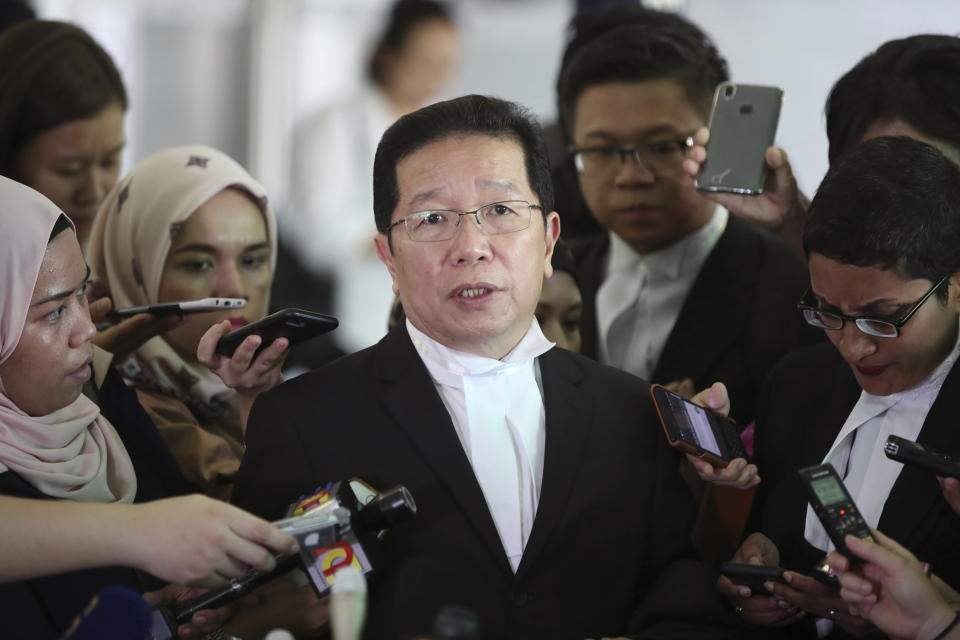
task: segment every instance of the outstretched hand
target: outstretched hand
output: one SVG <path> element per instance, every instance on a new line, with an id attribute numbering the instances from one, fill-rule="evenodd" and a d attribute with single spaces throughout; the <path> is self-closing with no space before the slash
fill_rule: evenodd
<path id="1" fill-rule="evenodd" d="M 688 460 L 702 480 L 716 485 L 730 486 L 741 489 L 750 489 L 761 482 L 756 465 L 749 463 L 743 458 L 737 458 L 731 461 L 723 468 L 716 468 L 710 463 L 702 458 L 689 454 L 685 454 Z M 710 387 L 701 391 L 692 397 L 692 402 L 722 415 L 728 415 L 730 408 L 729 396 L 724 383 L 716 382 Z"/>
<path id="2" fill-rule="evenodd" d="M 141 313 L 125 319 L 97 333 L 92 340 L 95 345 L 113 354 L 116 361 L 123 360 L 150 339 L 177 326 L 184 318 L 179 315 L 156 316 L 146 313 Z M 105 321 L 113 303 L 110 298 L 104 297 L 89 303 L 89 310 L 93 324 L 99 324 Z"/>

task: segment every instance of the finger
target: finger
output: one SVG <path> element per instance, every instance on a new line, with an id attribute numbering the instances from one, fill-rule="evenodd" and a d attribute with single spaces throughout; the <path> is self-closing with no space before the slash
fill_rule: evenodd
<path id="1" fill-rule="evenodd" d="M 694 141 L 695 145 L 701 146 L 705 146 L 709 140 L 710 133 L 708 127 L 701 127 L 695 132 L 694 137 Z"/>
<path id="2" fill-rule="evenodd" d="M 723 596 L 729 600 L 736 602 L 742 599 L 750 598 L 752 594 L 751 590 L 747 587 L 742 585 L 736 585 L 725 576 L 720 576 L 717 581 L 716 586 L 717 591 Z"/>
<path id="3" fill-rule="evenodd" d="M 769 147 L 765 153 L 765 159 L 767 164 L 771 169 L 776 170 L 780 169 L 784 167 L 789 167 L 789 163 L 787 161 L 787 156 L 785 151 L 777 147 Z"/>
<path id="4" fill-rule="evenodd" d="M 229 360 L 229 366 L 231 370 L 241 374 L 249 369 L 255 355 L 263 340 L 261 336 L 253 334 L 243 340 Z"/>
<path id="5" fill-rule="evenodd" d="M 112 307 L 112 300 L 108 297 L 103 297 L 89 303 L 88 307 L 91 318 L 95 324 L 104 320 L 107 314 Z"/>
<path id="6" fill-rule="evenodd" d="M 707 400 L 707 405 L 715 411 L 728 416 L 731 404 L 727 388 L 722 382 L 715 382 L 709 389 Z"/>
<path id="7" fill-rule="evenodd" d="M 833 551 L 828 554 L 827 563 L 831 573 L 840 573 L 848 571 L 850 568 L 848 559 L 843 555 L 836 551 Z"/>
<path id="8" fill-rule="evenodd" d="M 793 571 L 784 571 L 784 578 L 792 589 L 808 594 L 820 597 L 835 597 L 835 590 L 813 578 Z"/>
<path id="9" fill-rule="evenodd" d="M 863 585 L 860 585 L 856 588 L 850 588 L 841 580 L 842 585 L 840 592 L 840 596 L 845 602 L 858 605 L 871 604 L 875 603 L 877 598 L 873 592 L 864 593 L 862 589 Z M 870 588 L 868 583 L 865 588 Z"/>
<path id="10" fill-rule="evenodd" d="M 233 519 L 230 524 L 231 531 L 240 539 L 259 548 L 265 548 L 277 553 L 290 553 L 298 550 L 297 540 L 289 534 L 266 521 L 238 509 L 238 517 Z M 256 564 L 256 562 L 247 560 L 249 564 Z"/>
<path id="11" fill-rule="evenodd" d="M 703 479 L 708 480 L 713 478 L 714 470 L 711 464 L 705 460 L 701 458 L 688 453 L 689 454 L 685 454 L 690 463 L 701 477 Z"/>
<path id="12" fill-rule="evenodd" d="M 268 371 L 273 368 L 282 363 L 286 356 L 289 345 L 289 338 L 281 337 L 275 340 L 257 356 L 252 367 L 257 371 Z"/>
<path id="13" fill-rule="evenodd" d="M 198 361 L 207 366 L 211 366 L 216 362 L 217 368 L 222 365 L 222 360 L 216 360 L 217 357 L 215 353 L 216 346 L 222 336 L 229 332 L 231 326 L 229 320 L 225 320 L 211 326 L 203 335 L 198 343 L 197 352 Z"/>
<path id="14" fill-rule="evenodd" d="M 681 396 L 685 398 L 689 398 L 693 396 L 695 390 L 693 380 L 690 378 L 684 378 L 677 383 L 677 388 L 676 392 Z"/>

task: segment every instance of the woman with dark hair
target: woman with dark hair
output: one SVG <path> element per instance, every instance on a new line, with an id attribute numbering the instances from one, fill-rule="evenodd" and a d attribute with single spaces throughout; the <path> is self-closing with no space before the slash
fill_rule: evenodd
<path id="1" fill-rule="evenodd" d="M 120 155 L 124 145 L 123 117 L 128 104 L 126 92 L 119 73 L 110 56 L 83 30 L 70 24 L 48 21 L 26 21 L 0 34 L 0 173 L 36 189 L 62 209 L 76 226 L 78 238 L 83 248 L 99 204 L 116 182 L 120 169 Z"/>
<path id="2" fill-rule="evenodd" d="M 348 353 L 372 344 L 383 335 L 383 323 L 393 298 L 389 276 L 375 256 L 373 240 L 376 231 L 371 213 L 373 209 L 370 185 L 375 150 L 382 134 L 397 118 L 434 100 L 447 84 L 458 56 L 459 38 L 449 10 L 443 3 L 432 0 L 398 0 L 392 7 L 385 27 L 368 61 L 368 81 L 360 92 L 314 114 L 297 128 L 294 145 L 294 169 L 291 206 L 280 219 L 282 240 L 305 268 L 319 277 L 332 279 L 333 293 L 332 313 L 342 321 L 334 339 Z"/>

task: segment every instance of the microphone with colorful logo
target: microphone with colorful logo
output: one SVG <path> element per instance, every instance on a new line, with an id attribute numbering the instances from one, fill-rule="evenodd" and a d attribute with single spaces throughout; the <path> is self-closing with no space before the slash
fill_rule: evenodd
<path id="1" fill-rule="evenodd" d="M 336 581 L 336 572 L 350 565 L 365 575 L 375 570 L 379 539 L 392 527 L 412 518 L 416 513 L 416 506 L 412 496 L 403 485 L 379 493 L 362 480 L 353 479 L 329 484 L 305 496 L 288 508 L 287 517 L 273 523 L 297 539 L 299 552 L 278 556 L 275 568 L 270 572 L 251 571 L 221 587 L 184 603 L 173 610 L 163 608 L 154 611 L 154 639 L 175 638 L 176 626 L 189 622 L 194 614 L 201 610 L 218 608 L 235 601 L 266 582 L 297 568 L 304 569 L 318 597 L 328 595 Z"/>

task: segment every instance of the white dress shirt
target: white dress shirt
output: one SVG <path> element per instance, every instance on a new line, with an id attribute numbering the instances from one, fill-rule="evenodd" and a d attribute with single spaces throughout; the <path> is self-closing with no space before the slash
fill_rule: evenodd
<path id="1" fill-rule="evenodd" d="M 600 361 L 646 379 L 650 379 L 687 296 L 706 259 L 725 230 L 729 214 L 723 207 L 717 206 L 711 220 L 701 228 L 669 246 L 649 254 L 640 255 L 615 234 L 610 232 L 610 250 L 603 282 L 598 289 L 596 303 Z"/>
<path id="2" fill-rule="evenodd" d="M 453 350 L 435 341 L 412 325 L 408 318 L 405 326 L 446 407 L 482 490 L 508 559 L 514 571 L 518 568 L 536 513 L 542 483 L 545 437 L 545 410 L 537 358 L 555 345 L 544 337 L 536 320 L 515 348 L 501 360 Z"/>

